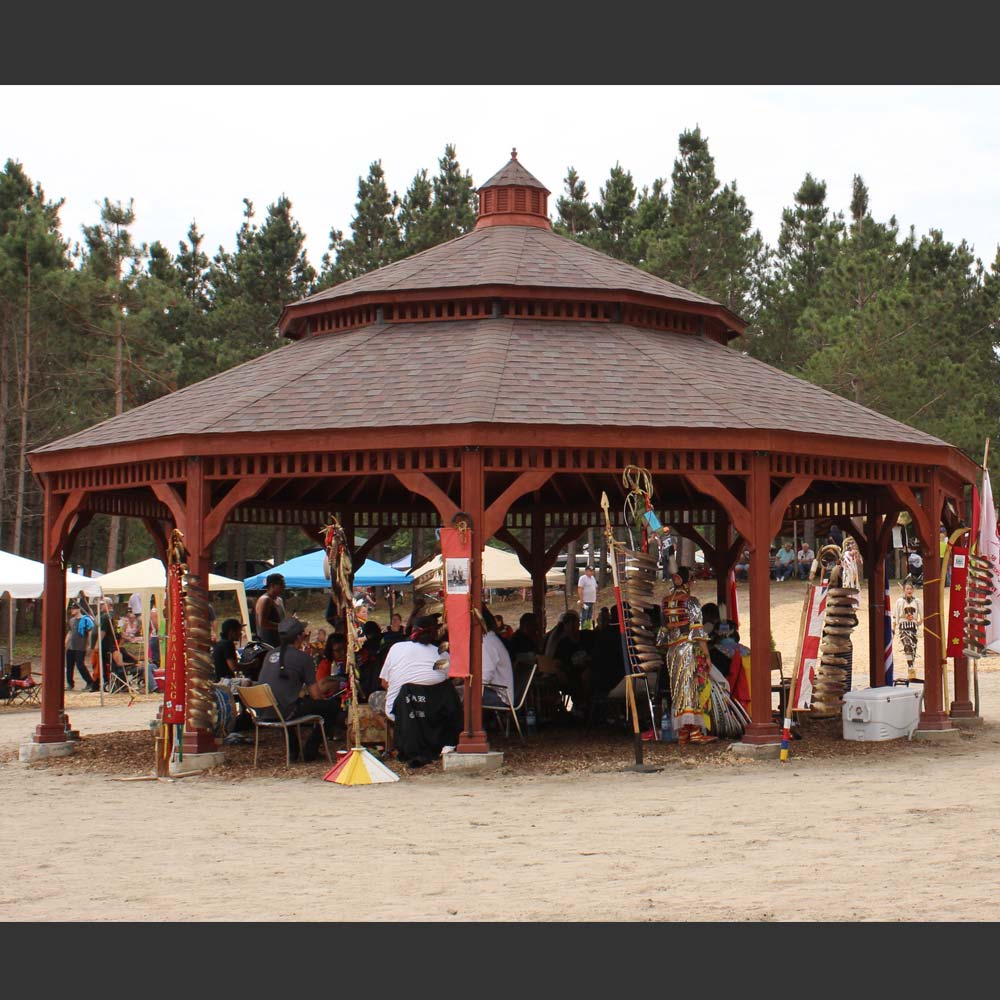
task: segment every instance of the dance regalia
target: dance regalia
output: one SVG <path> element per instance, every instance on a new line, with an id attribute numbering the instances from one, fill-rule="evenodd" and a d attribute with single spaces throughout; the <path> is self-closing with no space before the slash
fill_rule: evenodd
<path id="1" fill-rule="evenodd" d="M 665 632 L 666 662 L 670 685 L 673 725 L 680 739 L 683 733 L 690 734 L 693 728 L 703 733 L 710 727 L 709 705 L 711 696 L 710 660 L 703 633 L 699 627 L 694 638 L 690 636 L 692 618 L 696 618 L 700 624 L 700 605 L 685 586 L 675 587 L 662 601 L 662 612 Z"/>

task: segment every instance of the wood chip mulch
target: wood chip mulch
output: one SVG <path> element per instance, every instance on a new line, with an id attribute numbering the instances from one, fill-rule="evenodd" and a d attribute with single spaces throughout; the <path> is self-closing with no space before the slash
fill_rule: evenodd
<path id="1" fill-rule="evenodd" d="M 522 744 L 514 734 L 509 740 L 497 733 L 490 733 L 491 746 L 505 753 L 503 769 L 488 775 L 530 776 L 620 772 L 635 762 L 631 734 L 619 728 L 604 728 L 588 731 L 581 726 L 549 724 Z M 791 742 L 791 761 L 913 757 L 933 751 L 961 752 L 978 737 L 995 738 L 994 726 L 962 731 L 959 741 L 945 745 L 902 739 L 873 743 L 843 740 L 840 719 L 804 721 L 801 727 L 802 739 Z M 132 731 L 86 736 L 73 756 L 34 763 L 30 768 L 49 769 L 62 774 L 94 774 L 122 778 L 154 775 L 153 738 L 151 731 Z M 269 733 L 263 736 L 257 769 L 253 767 L 253 745 L 226 745 L 226 764 L 185 780 L 209 778 L 234 781 L 262 778 L 320 778 L 331 766 L 324 760 L 307 764 L 297 761 L 285 767 L 284 743 Z M 665 769 L 754 767 L 773 765 L 774 760 L 754 760 L 730 753 L 731 742 L 720 740 L 714 744 L 681 748 L 675 743 L 647 742 L 643 744 L 644 763 Z M 414 769 L 376 751 L 394 772 L 405 778 L 423 778 L 444 772 L 440 761 Z M 16 748 L 0 752 L 0 764 L 18 760 Z M 330 750 L 343 749 L 343 741 Z"/>

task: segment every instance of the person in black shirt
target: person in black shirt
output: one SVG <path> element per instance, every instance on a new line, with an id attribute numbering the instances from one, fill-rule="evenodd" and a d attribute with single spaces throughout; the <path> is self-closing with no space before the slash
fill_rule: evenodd
<path id="1" fill-rule="evenodd" d="M 312 657 L 302 649 L 306 643 L 306 623 L 293 617 L 285 617 L 277 628 L 281 648 L 267 654 L 260 672 L 260 683 L 270 685 L 283 717 L 287 720 L 304 715 L 314 714 L 323 717 L 328 738 L 337 735 L 336 730 L 341 730 L 345 714 L 335 699 L 327 700 L 323 695 L 336 687 L 335 679 L 329 677 L 322 681 L 317 681 L 315 664 Z M 318 727 L 314 727 L 303 751 L 303 760 L 308 761 L 317 759 L 321 742 L 321 736 Z M 259 715 L 262 721 L 276 718 L 273 709 L 261 709 Z M 298 696 L 304 685 L 308 693 L 306 697 Z"/>
<path id="2" fill-rule="evenodd" d="M 521 616 L 518 629 L 506 643 L 512 660 L 516 660 L 519 654 L 538 652 L 538 628 L 535 615 L 531 613 L 526 613 Z"/>
<path id="3" fill-rule="evenodd" d="M 241 636 L 242 626 L 237 619 L 228 619 L 223 622 L 220 632 L 220 639 L 214 646 L 212 655 L 216 681 L 233 677 L 238 669 L 238 661 L 236 651 L 236 643 Z"/>

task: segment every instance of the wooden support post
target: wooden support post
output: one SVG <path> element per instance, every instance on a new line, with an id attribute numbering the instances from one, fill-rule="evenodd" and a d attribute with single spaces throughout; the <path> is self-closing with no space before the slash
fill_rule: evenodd
<path id="1" fill-rule="evenodd" d="M 41 719 L 33 736 L 33 743 L 66 743 L 68 724 L 64 711 L 64 686 L 66 615 L 66 581 L 63 560 L 62 535 L 68 518 L 60 517 L 69 501 L 60 501 L 54 496 L 47 476 L 44 485 L 44 593 L 42 607 L 42 673 L 43 677 Z"/>
<path id="2" fill-rule="evenodd" d="M 478 446 L 467 446 L 462 452 L 461 483 L 461 507 L 472 519 L 471 567 L 469 595 L 471 607 L 476 610 L 481 606 L 483 581 L 482 552 L 486 540 L 483 534 L 485 521 L 483 456 Z M 472 614 L 470 634 L 470 675 L 465 698 L 466 728 L 460 737 L 456 752 L 465 753 L 487 753 L 489 748 L 482 718 L 482 631 L 478 615 Z"/>
<path id="3" fill-rule="evenodd" d="M 770 576 L 771 506 L 769 462 L 767 452 L 755 452 L 752 457 L 752 472 L 749 487 L 749 518 L 751 526 L 750 604 L 751 688 L 751 723 L 743 737 L 743 742 L 752 745 L 780 743 L 779 730 L 772 717 L 770 665 L 771 639 L 770 616 Z"/>
<path id="4" fill-rule="evenodd" d="M 213 539 L 208 537 L 209 489 L 205 479 L 203 466 L 199 458 L 188 458 L 187 463 L 186 498 L 184 513 L 186 528 L 184 540 L 188 553 L 187 561 L 189 574 L 198 577 L 203 588 L 208 589 Z M 209 731 L 185 726 L 182 747 L 183 754 L 211 753 L 217 750 L 215 736 Z M 190 645 L 194 641 L 189 635 L 185 641 Z"/>
<path id="5" fill-rule="evenodd" d="M 871 687 L 885 686 L 885 567 L 884 552 L 880 550 L 880 543 L 882 515 L 876 512 L 872 507 L 866 517 L 863 554 L 868 593 L 868 615 L 869 683 Z"/>

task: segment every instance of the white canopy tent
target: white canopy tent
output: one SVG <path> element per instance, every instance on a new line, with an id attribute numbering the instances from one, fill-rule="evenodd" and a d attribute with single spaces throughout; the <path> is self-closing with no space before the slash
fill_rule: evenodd
<path id="1" fill-rule="evenodd" d="M 483 585 L 488 588 L 526 588 L 532 585 L 531 577 L 527 570 L 523 567 L 515 553 L 493 547 L 488 545 L 483 551 Z M 442 558 L 439 554 L 412 572 L 416 588 L 424 588 L 438 584 L 443 584 Z M 546 574 L 547 585 L 565 585 L 565 575 L 563 571 L 554 568 Z"/>
<path id="2" fill-rule="evenodd" d="M 44 564 L 12 553 L 0 551 L 0 595 L 7 593 L 11 597 L 8 639 L 8 655 L 12 657 L 14 650 L 14 600 L 21 599 L 40 598 L 44 593 Z M 66 587 L 67 599 L 74 597 L 81 591 L 87 596 L 101 596 L 100 584 L 95 580 L 66 571 Z"/>
<path id="3" fill-rule="evenodd" d="M 140 593 L 142 600 L 143 651 L 149 651 L 149 629 L 151 598 L 156 595 L 158 608 L 162 614 L 165 605 L 166 579 L 166 568 L 158 558 L 151 558 L 103 575 L 95 581 L 104 595 Z M 209 591 L 235 591 L 240 609 L 244 642 L 249 641 L 250 636 L 248 607 L 245 588 L 242 582 L 213 574 L 209 574 Z"/>

